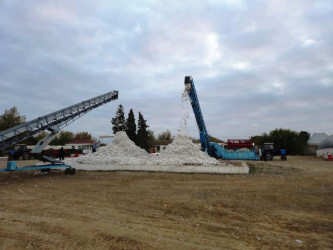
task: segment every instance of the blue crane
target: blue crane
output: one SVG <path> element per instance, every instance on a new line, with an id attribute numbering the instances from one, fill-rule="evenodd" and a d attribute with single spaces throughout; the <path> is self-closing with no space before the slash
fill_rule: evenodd
<path id="1" fill-rule="evenodd" d="M 201 150 L 206 152 L 209 156 L 214 157 L 220 159 L 227 159 L 240 160 L 238 159 L 247 160 L 258 160 L 260 156 L 256 154 L 254 150 L 248 152 L 246 151 L 228 151 L 218 144 L 214 142 L 210 142 L 209 136 L 204 120 L 200 106 L 198 96 L 194 84 L 193 78 L 190 76 L 186 76 L 184 84 L 185 84 L 185 89 L 188 94 L 190 98 L 191 104 L 196 120 L 199 132 L 201 146 Z"/>
<path id="2" fill-rule="evenodd" d="M 199 132 L 201 146 L 201 150 L 204 151 L 213 157 L 214 155 L 213 151 L 209 137 L 203 117 L 199 102 L 199 101 L 192 77 L 190 76 L 186 76 L 185 79 L 185 89 L 187 92 L 190 98 L 190 100 L 195 116 Z"/>

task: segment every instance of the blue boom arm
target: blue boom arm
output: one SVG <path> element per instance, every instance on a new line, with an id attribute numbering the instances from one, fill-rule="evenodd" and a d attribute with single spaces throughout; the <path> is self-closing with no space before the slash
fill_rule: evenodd
<path id="1" fill-rule="evenodd" d="M 190 76 L 186 76 L 185 79 L 185 89 L 187 92 L 190 98 L 192 109 L 193 109 L 197 124 L 200 136 L 201 150 L 207 152 L 210 156 L 214 156 L 213 149 L 212 149 L 208 133 L 205 124 L 200 106 L 198 97 L 195 88 L 193 80 L 194 79 Z"/>
<path id="2" fill-rule="evenodd" d="M 189 96 L 191 100 L 192 109 L 193 109 L 197 124 L 200 136 L 201 150 L 206 152 L 209 156 L 217 158 L 236 160 L 258 160 L 258 156 L 254 150 L 249 152 L 237 152 L 232 151 L 232 152 L 226 150 L 218 144 L 214 142 L 210 142 L 209 135 L 207 131 L 201 110 L 198 97 L 195 88 L 192 76 L 185 76 L 185 89 Z"/>

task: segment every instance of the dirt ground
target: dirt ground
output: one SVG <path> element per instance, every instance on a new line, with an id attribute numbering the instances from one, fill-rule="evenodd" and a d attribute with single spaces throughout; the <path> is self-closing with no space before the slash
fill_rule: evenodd
<path id="1" fill-rule="evenodd" d="M 0 174 L 0 249 L 40 248 L 47 249 L 176 249 L 289 249 L 293 248 L 310 249 L 333 249 L 333 162 L 319 160 L 314 157 L 289 157 L 285 163 L 277 159 L 270 163 L 248 162 L 251 174 L 246 175 L 182 174 L 147 172 L 88 172 L 80 171 L 74 176 L 66 176 L 59 170 L 42 174 L 37 171 L 11 173 L 9 180 L 6 172 Z"/>

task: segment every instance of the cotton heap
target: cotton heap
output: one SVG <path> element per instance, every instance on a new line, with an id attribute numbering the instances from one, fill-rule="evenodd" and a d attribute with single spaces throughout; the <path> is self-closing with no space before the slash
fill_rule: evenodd
<path id="1" fill-rule="evenodd" d="M 136 146 L 134 142 L 129 139 L 125 131 L 120 131 L 116 133 L 116 134 L 111 144 L 107 146 L 101 147 L 96 153 L 90 154 L 76 158 L 72 158 L 65 161 L 68 164 L 74 163 L 87 164 L 124 164 L 128 165 L 135 164 L 145 164 L 149 155 L 146 151 Z"/>
<path id="2" fill-rule="evenodd" d="M 173 141 L 172 143 L 168 145 L 166 149 L 161 152 L 161 154 L 150 161 L 150 164 L 163 165 L 216 165 L 220 163 L 216 159 L 211 157 L 206 153 L 200 150 L 200 146 L 193 144 L 190 137 L 183 135 L 178 135 Z"/>
<path id="3" fill-rule="evenodd" d="M 174 139 L 172 143 L 168 145 L 166 149 L 158 156 L 148 154 L 146 151 L 135 145 L 135 143 L 128 138 L 126 132 L 120 131 L 115 136 L 111 144 L 100 148 L 98 152 L 75 158 L 70 158 L 65 160 L 65 163 L 80 168 L 78 165 L 83 165 L 88 164 L 93 166 L 102 165 L 156 165 L 157 168 L 160 165 L 174 165 L 178 166 L 183 165 L 218 165 L 219 163 L 216 159 L 209 157 L 206 153 L 201 151 L 198 145 L 193 144 L 189 136 L 179 135 Z"/>

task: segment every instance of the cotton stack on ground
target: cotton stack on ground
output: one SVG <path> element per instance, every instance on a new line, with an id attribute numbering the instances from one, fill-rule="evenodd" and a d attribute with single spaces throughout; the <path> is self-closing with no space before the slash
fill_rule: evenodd
<path id="1" fill-rule="evenodd" d="M 93 154 L 90 154 L 76 158 L 66 159 L 64 162 L 79 170 L 95 171 L 100 170 L 110 171 L 115 170 L 128 170 L 151 171 L 176 172 L 201 173 L 248 173 L 249 169 L 246 165 L 236 166 L 220 162 L 201 151 L 197 145 L 193 144 L 189 137 L 182 135 L 177 136 L 171 144 L 158 156 L 148 154 L 146 151 L 136 146 L 133 141 L 130 140 L 125 132 L 121 131 L 116 134 L 111 144 L 107 146 L 100 148 L 98 152 Z"/>

